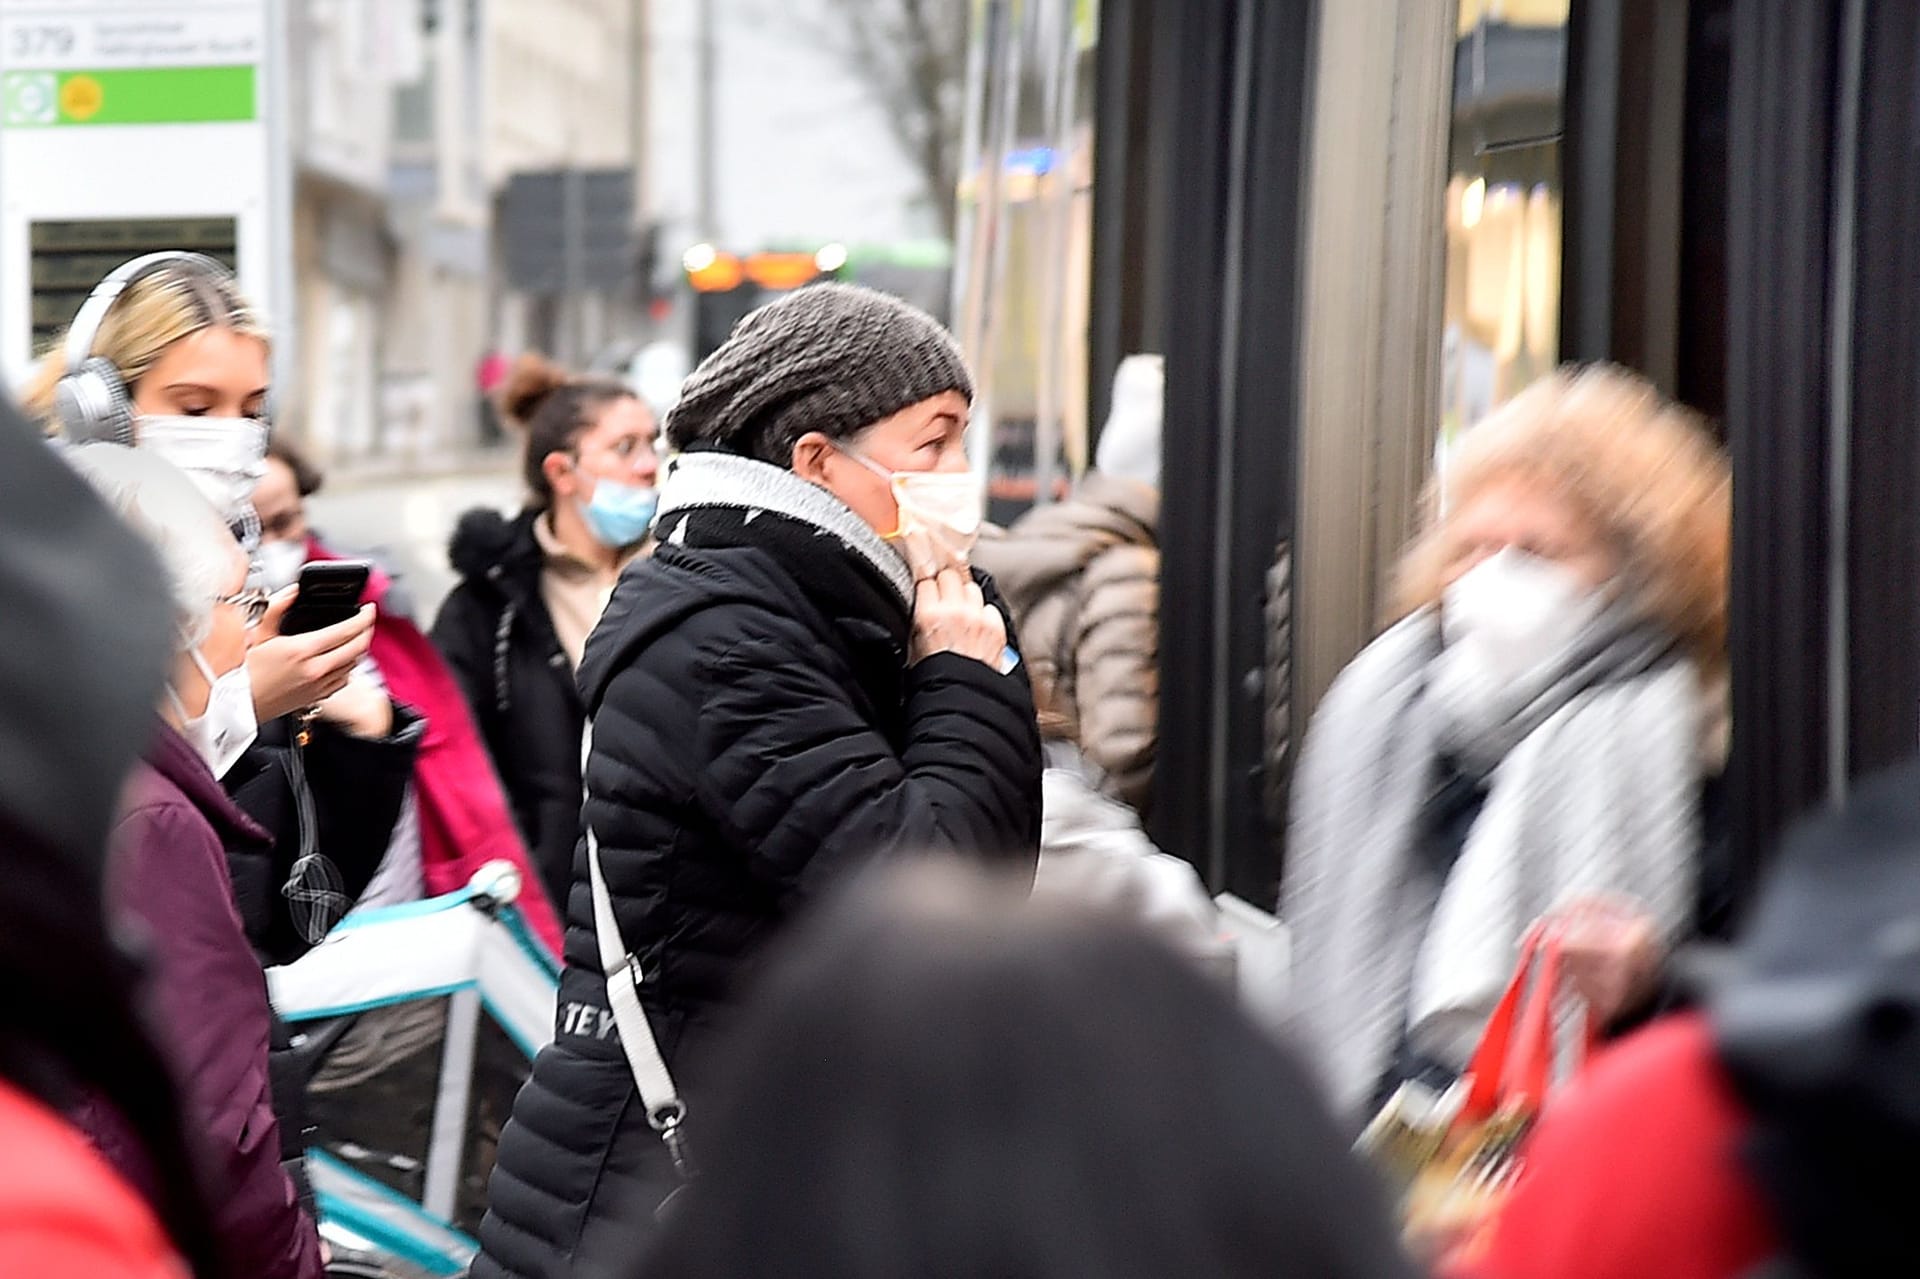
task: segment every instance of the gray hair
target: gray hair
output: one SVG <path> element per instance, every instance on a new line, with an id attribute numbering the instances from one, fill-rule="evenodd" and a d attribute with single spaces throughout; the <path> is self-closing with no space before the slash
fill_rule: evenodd
<path id="1" fill-rule="evenodd" d="M 214 605 L 221 597 L 243 553 L 226 523 L 187 475 L 154 453 L 101 442 L 66 450 L 67 460 L 131 529 L 152 547 L 162 562 L 175 611 L 177 651 L 186 652 L 203 643 L 209 633 Z"/>

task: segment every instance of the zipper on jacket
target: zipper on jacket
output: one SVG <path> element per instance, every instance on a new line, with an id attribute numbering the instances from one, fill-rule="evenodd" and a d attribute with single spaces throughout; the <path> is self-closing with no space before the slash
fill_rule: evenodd
<path id="1" fill-rule="evenodd" d="M 493 662 L 497 709 L 503 716 L 509 712 L 511 705 L 510 676 L 510 648 L 512 628 L 517 617 L 518 602 L 508 599 L 503 610 L 495 631 Z"/>

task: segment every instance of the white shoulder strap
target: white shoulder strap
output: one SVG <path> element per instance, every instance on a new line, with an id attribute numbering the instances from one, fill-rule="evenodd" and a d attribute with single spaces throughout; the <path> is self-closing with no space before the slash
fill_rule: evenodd
<path id="1" fill-rule="evenodd" d="M 589 826 L 587 839 L 596 932 L 602 969 L 606 977 L 609 1004 L 615 1026 L 651 1124 L 664 1132 L 684 1117 L 684 1108 L 639 999 L 638 986 L 643 977 L 637 960 L 624 946 L 602 869 L 597 839 Z"/>
<path id="2" fill-rule="evenodd" d="M 639 999 L 638 989 L 643 976 L 638 962 L 622 938 L 602 866 L 597 836 L 588 823 L 586 837 L 597 945 L 615 1028 L 651 1126 L 660 1133 L 681 1170 L 685 1172 L 683 1153 L 677 1131 L 687 1113 Z"/>

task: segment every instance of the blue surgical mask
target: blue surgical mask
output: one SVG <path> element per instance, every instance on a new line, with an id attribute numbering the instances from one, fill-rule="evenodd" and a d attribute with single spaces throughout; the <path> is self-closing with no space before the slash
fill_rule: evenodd
<path id="1" fill-rule="evenodd" d="M 594 538 L 607 548 L 618 549 L 634 545 L 644 540 L 649 533 L 658 504 L 658 490 L 596 477 L 592 499 L 578 506 L 581 514 Z"/>

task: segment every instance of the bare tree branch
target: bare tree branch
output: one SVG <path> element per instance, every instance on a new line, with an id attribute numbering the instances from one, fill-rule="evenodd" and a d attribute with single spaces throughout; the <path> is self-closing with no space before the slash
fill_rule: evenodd
<path id="1" fill-rule="evenodd" d="M 793 11 L 803 6 L 782 9 L 790 30 L 828 54 L 863 85 L 868 96 L 881 111 L 896 144 L 917 169 L 942 234 L 950 240 L 955 232 L 955 200 L 961 139 L 968 7 L 953 0 L 819 0 L 819 12 L 811 16 Z"/>

